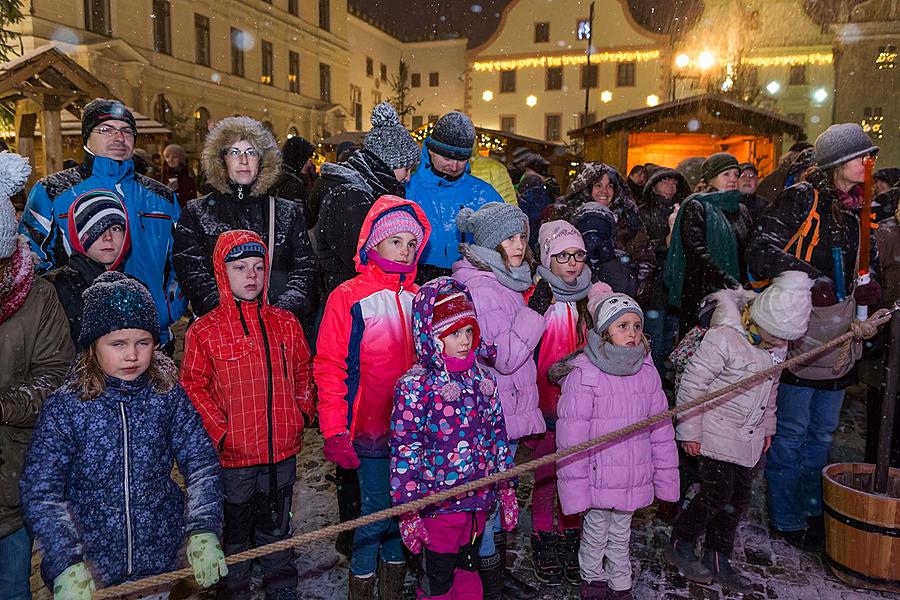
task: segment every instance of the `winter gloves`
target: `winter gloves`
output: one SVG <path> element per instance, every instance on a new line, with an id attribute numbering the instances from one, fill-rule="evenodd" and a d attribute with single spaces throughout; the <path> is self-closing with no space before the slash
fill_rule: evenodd
<path id="1" fill-rule="evenodd" d="M 832 281 L 826 277 L 818 277 L 815 281 L 811 290 L 811 296 L 813 307 L 824 307 L 831 306 L 837 303 L 837 299 Z"/>
<path id="2" fill-rule="evenodd" d="M 189 539 L 186 552 L 188 561 L 194 571 L 195 578 L 198 584 L 205 588 L 209 587 L 218 582 L 221 577 L 228 575 L 228 569 L 225 560 L 224 554 L 217 536 L 212 533 L 206 532 L 192 535 Z"/>
<path id="3" fill-rule="evenodd" d="M 501 525 L 503 530 L 508 532 L 514 530 L 518 521 L 519 509 L 518 503 L 516 497 L 514 488 L 509 487 L 499 490 L 499 506 L 501 521 Z"/>
<path id="4" fill-rule="evenodd" d="M 55 600 L 90 600 L 92 592 L 96 590 L 95 584 L 85 562 L 80 562 L 66 568 L 61 574 L 54 579 L 53 586 L 53 596 Z"/>
<path id="5" fill-rule="evenodd" d="M 430 543 L 429 535 L 423 521 L 417 512 L 403 516 L 400 520 L 399 525 L 401 538 L 411 553 L 418 554 L 424 546 Z"/>
<path id="6" fill-rule="evenodd" d="M 326 460 L 335 464 L 344 469 L 357 469 L 360 465 L 359 459 L 353 447 L 348 434 L 344 433 L 330 437 L 325 439 L 324 446 L 324 453 Z"/>

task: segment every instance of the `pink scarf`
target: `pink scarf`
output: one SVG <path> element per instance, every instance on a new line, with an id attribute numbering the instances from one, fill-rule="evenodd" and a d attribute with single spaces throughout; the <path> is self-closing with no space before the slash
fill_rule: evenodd
<path id="1" fill-rule="evenodd" d="M 32 287 L 34 275 L 33 270 L 33 261 L 30 249 L 26 241 L 19 240 L 18 246 L 6 267 L 0 275 L 0 325 L 17 312 L 22 306 Z"/>

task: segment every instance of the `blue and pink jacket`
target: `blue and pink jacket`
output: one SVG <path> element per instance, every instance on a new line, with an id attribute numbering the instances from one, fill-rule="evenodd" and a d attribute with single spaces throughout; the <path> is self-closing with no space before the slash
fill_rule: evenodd
<path id="1" fill-rule="evenodd" d="M 413 309 L 413 332 L 418 361 L 397 383 L 391 420 L 391 498 L 394 505 L 406 503 L 512 467 L 513 458 L 509 447 L 495 377 L 475 364 L 465 371 L 452 372 L 447 369 L 441 351 L 437 347 L 432 327 L 433 308 L 437 295 L 461 291 L 469 296 L 468 288 L 450 278 L 439 278 L 423 286 L 416 297 Z M 496 486 L 490 486 L 424 509 L 423 514 L 441 514 L 469 511 L 490 511 L 496 503 Z M 492 357 L 495 350 L 482 342 L 476 350 L 477 355 Z"/>
<path id="2" fill-rule="evenodd" d="M 359 456 L 387 458 L 390 419 L 396 382 L 416 361 L 411 332 L 412 301 L 418 288 L 414 285 L 415 269 L 408 273 L 387 273 L 367 258 L 364 248 L 374 222 L 385 212 L 396 209 L 408 210 L 422 225 L 425 235 L 415 257 L 418 261 L 432 229 L 420 207 L 413 202 L 394 196 L 382 196 L 373 204 L 362 226 L 354 259 L 358 276 L 336 287 L 328 298 L 317 341 L 317 353 L 314 360 L 314 376 L 318 391 L 318 411 L 320 428 L 325 438 L 348 432 Z"/>

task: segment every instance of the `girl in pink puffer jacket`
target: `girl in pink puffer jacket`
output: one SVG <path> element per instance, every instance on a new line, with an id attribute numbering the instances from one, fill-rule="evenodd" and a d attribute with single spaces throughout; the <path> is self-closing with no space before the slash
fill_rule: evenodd
<path id="1" fill-rule="evenodd" d="M 584 513 L 579 558 L 581 577 L 581 599 L 631 598 L 632 579 L 629 546 L 632 512 L 653 503 L 654 498 L 672 502 L 679 498 L 678 463 L 674 429 L 670 420 L 664 420 L 624 438 L 557 461 L 558 490 L 563 512 L 567 514 Z M 589 331 L 585 349 L 553 367 L 549 377 L 561 380 L 562 393 L 557 409 L 556 441 L 559 449 L 564 449 L 668 410 L 668 406 L 659 377 L 649 353 L 649 344 L 643 334 L 643 313 L 635 300 L 625 294 L 615 293 L 603 282 L 594 285 L 589 295 L 588 307 L 596 326 Z"/>

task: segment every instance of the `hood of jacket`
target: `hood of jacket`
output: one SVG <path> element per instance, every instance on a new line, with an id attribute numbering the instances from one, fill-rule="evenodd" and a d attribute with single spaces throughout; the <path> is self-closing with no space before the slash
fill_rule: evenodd
<path id="1" fill-rule="evenodd" d="M 273 134 L 256 120 L 242 116 L 222 118 L 208 135 L 201 157 L 201 164 L 208 183 L 215 189 L 224 194 L 233 194 L 225 163 L 223 152 L 237 141 L 245 140 L 260 152 L 258 176 L 251 186 L 250 196 L 261 196 L 276 183 L 280 175 L 282 166 L 282 157 Z"/>
<path id="2" fill-rule="evenodd" d="M 219 305 L 230 311 L 237 311 L 237 301 L 232 294 L 225 265 L 225 256 L 236 246 L 246 243 L 253 242 L 261 244 L 266 250 L 267 254 L 264 258 L 265 272 L 263 279 L 263 287 L 258 298 L 263 304 L 268 304 L 269 267 L 268 254 L 269 250 L 259 235 L 254 232 L 246 230 L 232 230 L 221 233 L 217 239 L 213 254 L 213 263 L 214 273 L 219 295 Z"/>
<path id="3" fill-rule="evenodd" d="M 428 149 L 425 143 L 423 143 L 420 156 L 420 161 L 415 173 L 422 177 L 421 183 L 426 186 L 443 187 L 441 188 L 452 187 L 459 185 L 471 175 L 471 161 L 467 161 L 464 174 L 455 180 L 451 181 L 435 175 L 432 169 L 432 163 Z"/>
<path id="4" fill-rule="evenodd" d="M 413 201 L 390 195 L 384 195 L 377 199 L 368 213 L 361 228 L 357 244 L 357 251 L 354 257 L 357 272 L 361 273 L 367 268 L 369 261 L 364 251 L 364 247 L 371 233 L 372 226 L 379 217 L 392 210 L 398 209 L 407 211 L 416 219 L 423 229 L 424 235 L 417 248 L 415 262 L 417 264 L 431 234 L 431 225 L 421 208 Z M 408 276 L 409 280 L 415 280 L 415 268 Z"/>
<path id="5" fill-rule="evenodd" d="M 577 174 L 570 184 L 566 195 L 573 204 L 577 204 L 594 201 L 592 197 L 592 188 L 595 182 L 601 179 L 604 174 L 608 176 L 615 188 L 615 192 L 607 207 L 614 211 L 630 208 L 636 211 L 636 205 L 630 194 L 630 189 L 625 180 L 615 168 L 607 164 L 596 162 L 589 162 L 584 164 L 581 171 Z"/>
<path id="6" fill-rule="evenodd" d="M 652 173 L 644 187 L 642 192 L 641 201 L 646 204 L 651 204 L 655 202 L 655 196 L 654 189 L 655 185 L 664 179 L 673 178 L 677 180 L 677 187 L 676 192 L 671 201 L 674 203 L 682 203 L 691 193 L 690 184 L 683 174 L 674 169 L 665 168 L 661 168 Z"/>
<path id="7" fill-rule="evenodd" d="M 67 221 L 67 231 L 68 239 L 73 250 L 87 258 L 87 252 L 83 247 L 76 232 L 75 223 L 75 217 L 76 207 L 80 206 L 82 200 L 86 199 L 85 196 L 96 196 L 101 195 L 113 201 L 120 207 L 125 218 L 124 237 L 122 246 L 118 255 L 115 260 L 108 268 L 110 271 L 118 269 L 121 265 L 129 251 L 131 246 L 130 221 L 128 215 L 128 211 L 117 194 L 106 190 L 99 189 L 94 191 L 89 192 L 72 203 L 69 207 Z"/>
<path id="8" fill-rule="evenodd" d="M 710 321 L 710 327 L 721 326 L 726 326 L 736 330 L 744 336 L 748 333 L 745 329 L 742 322 L 742 314 L 745 307 L 756 295 L 753 291 L 741 289 L 723 289 L 711 295 L 716 302 L 716 307 Z"/>
<path id="9" fill-rule="evenodd" d="M 468 302 L 474 305 L 470 292 L 466 286 L 454 279 L 447 277 L 440 277 L 425 284 L 420 288 L 413 302 L 412 311 L 413 334 L 416 353 L 418 362 L 428 370 L 444 371 L 445 363 L 441 351 L 438 347 L 432 325 L 433 312 L 436 299 L 440 295 L 460 292 L 464 294 Z M 474 349 L 477 356 L 488 356 L 488 346 L 484 340 L 480 339 L 478 347 Z"/>
<path id="10" fill-rule="evenodd" d="M 332 186 L 344 185 L 377 198 L 383 195 L 393 195 L 402 196 L 405 188 L 404 184 L 396 180 L 393 171 L 371 152 L 362 149 L 355 152 L 342 163 L 324 163 L 320 171 L 320 175 L 328 180 Z"/>

